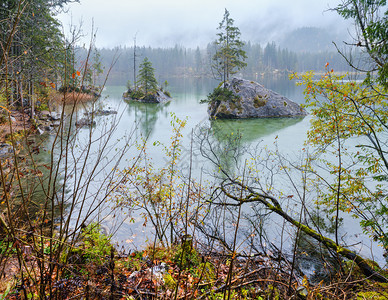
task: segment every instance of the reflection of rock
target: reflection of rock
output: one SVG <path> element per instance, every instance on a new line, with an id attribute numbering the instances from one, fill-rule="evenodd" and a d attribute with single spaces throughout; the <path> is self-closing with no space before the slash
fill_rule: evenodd
<path id="1" fill-rule="evenodd" d="M 146 104 L 135 101 L 128 102 L 128 111 L 134 114 L 135 121 L 142 133 L 146 136 L 151 133 L 154 129 L 159 115 L 163 113 L 167 113 L 167 109 L 171 102 L 164 104 L 156 104 L 154 103 Z"/>
<path id="2" fill-rule="evenodd" d="M 90 119 L 91 118 L 83 118 L 79 119 L 76 123 L 76 126 L 79 127 L 86 127 L 95 126 L 96 124 L 96 122 L 95 121 Z"/>
<path id="3" fill-rule="evenodd" d="M 258 118 L 281 117 L 295 117 L 308 115 L 307 113 L 301 106 L 285 97 L 273 91 L 268 89 L 256 82 L 234 78 L 225 84 L 226 89 L 230 90 L 239 99 L 234 101 L 216 101 L 209 103 L 208 111 L 211 117 L 216 118 Z"/>
<path id="4" fill-rule="evenodd" d="M 227 136 L 233 133 L 236 136 L 241 135 L 242 142 L 251 142 L 256 140 L 261 137 L 269 135 L 282 129 L 296 124 L 302 121 L 302 118 L 259 118 L 253 119 L 223 119 L 221 120 L 217 119 L 211 121 L 211 125 L 212 131 L 217 140 L 224 140 L 226 135 Z"/>
<path id="5" fill-rule="evenodd" d="M 117 111 L 111 110 L 105 110 L 99 109 L 93 112 L 85 112 L 84 114 L 87 116 L 95 115 L 96 116 L 104 116 L 112 114 L 117 114 Z"/>

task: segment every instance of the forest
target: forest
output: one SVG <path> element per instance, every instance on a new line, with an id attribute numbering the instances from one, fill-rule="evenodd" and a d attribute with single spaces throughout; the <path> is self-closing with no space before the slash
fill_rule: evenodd
<path id="1" fill-rule="evenodd" d="M 111 85 L 126 85 L 128 80 L 134 81 L 133 76 L 134 56 L 136 57 L 135 62 L 137 67 L 144 57 L 148 57 L 153 64 L 156 70 L 156 77 L 166 78 L 175 77 L 199 77 L 212 78 L 211 62 L 211 58 L 214 52 L 214 46 L 210 42 L 205 49 L 198 48 L 192 49 L 177 45 L 172 48 L 154 48 L 142 46 L 137 46 L 135 52 L 133 47 L 119 47 L 112 49 L 96 49 L 100 57 L 102 65 L 107 69 L 116 56 L 118 56 L 114 66 L 107 79 L 107 83 Z M 305 72 L 311 70 L 320 70 L 328 60 L 336 67 L 336 71 L 343 72 L 350 72 L 351 68 L 333 46 L 331 51 L 327 49 L 320 51 L 291 51 L 286 48 L 282 48 L 274 42 L 269 43 L 264 46 L 247 42 L 243 48 L 247 55 L 246 61 L 247 65 L 241 72 L 242 77 L 255 80 L 265 75 L 284 76 L 294 71 L 301 72 Z M 77 53 L 80 62 L 86 57 L 87 49 L 78 49 Z"/>
<path id="2" fill-rule="evenodd" d="M 92 32 L 88 46 L 80 47 L 81 30 L 73 25 L 66 34 L 56 17 L 74 0 L 3 0 L 0 6 L 0 299 L 7 299 L 300 299 L 388 299 L 388 256 L 388 138 L 388 46 L 387 42 L 388 14 L 385 0 L 352 0 L 340 2 L 334 10 L 344 19 L 353 21 L 356 27 L 353 42 L 329 51 L 326 44 L 318 51 L 282 48 L 274 42 L 261 45 L 243 41 L 240 30 L 227 8 L 221 21 L 215 20 L 216 35 L 206 48 L 154 48 L 137 45 L 107 49 L 96 47 L 96 35 Z M 225 100 L 233 104 L 235 100 L 226 87 L 233 75 L 259 81 L 268 74 L 273 77 L 287 76 L 303 89 L 308 124 L 303 145 L 294 156 L 281 152 L 277 134 L 270 148 L 248 143 L 234 128 L 252 120 L 237 120 L 230 126 L 223 126 L 223 121 L 206 119 L 190 129 L 190 116 L 196 114 L 198 106 L 182 101 L 188 116 L 182 117 L 176 112 L 166 113 L 172 104 L 129 103 L 119 98 L 124 113 L 141 115 L 155 127 L 160 126 L 153 117 L 168 114 L 169 130 L 151 141 L 150 131 L 142 131 L 143 118 L 137 123 L 105 104 L 110 98 L 103 92 L 110 86 L 124 86 L 148 90 L 148 83 L 155 91 L 156 83 L 171 78 L 202 78 L 219 82 L 203 104 Z M 289 120 L 279 119 L 263 120 L 268 123 L 301 123 L 303 118 Z M 348 239 L 348 227 L 360 227 L 360 232 Z M 317 32 L 305 29 L 295 32 L 293 40 L 306 31 L 317 37 Z M 141 247 L 133 241 L 144 237 L 146 244 Z M 125 244 L 120 244 L 116 237 L 124 234 Z M 167 90 L 168 83 L 158 83 Z M 260 105 L 267 99 L 257 99 Z"/>

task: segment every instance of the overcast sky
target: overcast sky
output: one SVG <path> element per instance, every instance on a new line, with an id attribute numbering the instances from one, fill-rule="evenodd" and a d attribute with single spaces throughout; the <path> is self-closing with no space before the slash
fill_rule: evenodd
<path id="1" fill-rule="evenodd" d="M 345 22 L 335 12 L 327 10 L 339 4 L 341 0 L 80 0 L 81 3 L 73 3 L 68 6 L 68 12 L 58 16 L 65 29 L 71 24 L 78 25 L 82 22 L 82 27 L 85 34 L 90 34 L 92 19 L 97 30 L 97 38 L 96 43 L 98 47 L 132 46 L 135 34 L 137 33 L 137 45 L 141 46 L 164 47 L 170 47 L 176 44 L 190 47 L 203 46 L 216 38 L 216 29 L 223 16 L 225 7 L 230 11 L 230 17 L 234 19 L 235 25 L 239 27 L 244 40 L 263 43 L 276 41 L 293 29 L 305 26 L 311 27 L 325 27 L 333 32 L 346 27 Z"/>

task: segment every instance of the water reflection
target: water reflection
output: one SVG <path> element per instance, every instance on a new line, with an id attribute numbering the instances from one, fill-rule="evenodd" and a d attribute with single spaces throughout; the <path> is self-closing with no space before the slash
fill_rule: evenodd
<path id="1" fill-rule="evenodd" d="M 132 101 L 128 102 L 127 110 L 130 116 L 134 116 L 134 121 L 137 124 L 140 131 L 143 136 L 148 136 L 154 131 L 157 121 L 160 116 L 167 118 L 169 113 L 168 107 L 170 104 L 170 102 L 165 104 L 147 103 L 143 103 Z"/>
<path id="2" fill-rule="evenodd" d="M 271 134 L 285 128 L 296 124 L 302 121 L 304 118 L 261 118 L 261 119 L 227 120 L 213 120 L 211 123 L 211 127 L 214 135 L 219 141 L 225 140 L 225 137 L 231 134 L 235 134 L 241 135 L 241 141 L 244 143 L 248 143 L 256 141 L 260 138 Z"/>
<path id="3" fill-rule="evenodd" d="M 208 170 L 212 176 L 223 178 L 219 168 L 231 175 L 238 173 L 243 166 L 245 160 L 252 149 L 257 147 L 261 141 L 265 140 L 283 130 L 287 130 L 294 132 L 301 129 L 301 123 L 304 118 L 261 118 L 263 119 L 217 120 L 213 120 L 203 125 L 198 127 L 195 133 L 195 147 L 199 147 L 197 151 L 206 156 L 206 159 L 210 159 L 214 164 L 205 163 L 208 167 L 213 166 Z M 281 140 L 286 142 L 291 145 L 296 135 L 292 134 Z M 297 125 L 294 129 L 290 129 L 293 125 Z"/>

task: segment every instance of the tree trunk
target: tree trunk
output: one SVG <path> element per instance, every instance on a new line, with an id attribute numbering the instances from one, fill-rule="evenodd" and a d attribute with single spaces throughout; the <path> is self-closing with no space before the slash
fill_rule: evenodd
<path id="1" fill-rule="evenodd" d="M 238 198 L 232 195 L 223 188 L 222 187 L 223 192 L 229 197 L 239 202 L 238 206 L 244 203 L 255 202 L 259 202 L 266 206 L 266 208 L 282 217 L 290 223 L 294 225 L 311 237 L 320 242 L 340 255 L 346 258 L 355 262 L 361 270 L 368 278 L 378 282 L 388 283 L 388 279 L 374 270 L 368 263 L 365 259 L 358 255 L 354 252 L 346 248 L 339 245 L 332 240 L 320 234 L 311 228 L 301 223 L 294 219 L 283 210 L 277 200 L 271 197 L 264 195 L 256 194 L 252 194 L 245 198 Z"/>

